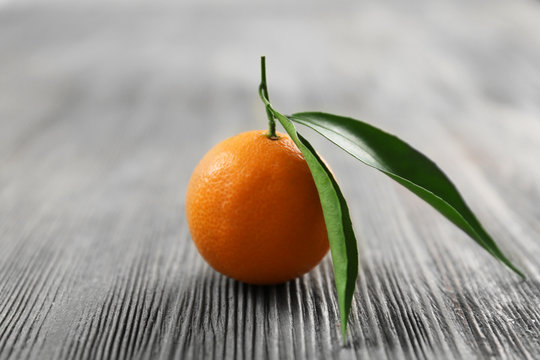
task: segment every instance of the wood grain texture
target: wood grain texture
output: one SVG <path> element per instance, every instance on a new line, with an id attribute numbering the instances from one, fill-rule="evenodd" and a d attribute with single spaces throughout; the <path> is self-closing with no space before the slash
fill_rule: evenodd
<path id="1" fill-rule="evenodd" d="M 229 2 L 127 3 L 8 2 L 0 7 L 0 359 L 193 359 L 463 358 L 540 359 L 540 3 L 529 1 L 382 2 L 274 2 L 260 5 L 242 0 Z M 384 176 L 361 165 L 305 129 L 300 129 L 329 161 L 347 197 L 360 246 L 360 272 L 350 320 L 347 345 L 341 344 L 338 312 L 330 258 L 304 277 L 280 286 L 258 287 L 239 283 L 219 275 L 206 265 L 192 244 L 184 217 L 184 192 L 193 166 L 213 144 L 242 130 L 266 127 L 264 110 L 257 97 L 259 55 L 267 54 L 270 97 L 281 111 L 323 110 L 357 117 L 397 134 L 436 161 L 454 181 L 494 238 L 529 278 L 522 282 L 429 207 Z"/>

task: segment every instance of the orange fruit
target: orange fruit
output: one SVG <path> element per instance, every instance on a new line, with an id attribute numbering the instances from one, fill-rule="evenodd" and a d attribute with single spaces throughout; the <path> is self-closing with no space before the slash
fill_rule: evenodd
<path id="1" fill-rule="evenodd" d="M 194 242 L 202 257 L 217 271 L 237 280 L 253 284 L 274 284 L 289 281 L 307 272 L 317 265 L 329 250 L 327 232 L 316 186 L 304 157 L 290 138 L 286 134 L 278 133 L 278 140 L 268 139 L 264 130 L 244 132 L 219 143 L 206 154 L 195 168 L 188 185 L 186 197 L 186 212 L 188 225 Z"/>

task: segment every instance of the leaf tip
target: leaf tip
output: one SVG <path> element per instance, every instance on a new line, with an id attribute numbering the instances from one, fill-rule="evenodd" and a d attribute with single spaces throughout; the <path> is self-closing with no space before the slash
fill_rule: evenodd
<path id="1" fill-rule="evenodd" d="M 525 274 L 521 271 L 515 266 L 511 263 L 506 263 L 506 265 L 518 275 L 521 279 L 522 280 L 526 280 L 526 278 Z"/>

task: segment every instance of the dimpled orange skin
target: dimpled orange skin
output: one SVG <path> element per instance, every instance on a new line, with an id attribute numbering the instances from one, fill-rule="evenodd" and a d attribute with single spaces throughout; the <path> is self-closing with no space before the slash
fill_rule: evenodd
<path id="1" fill-rule="evenodd" d="M 205 155 L 194 170 L 187 189 L 186 202 L 186 215 L 193 241 L 203 258 L 216 270 L 223 274 L 240 281 L 253 284 L 274 284 L 286 282 L 307 272 L 317 265 L 329 250 L 326 228 L 317 190 L 307 164 L 300 151 L 286 134 L 277 133 L 279 140 L 272 140 L 266 137 L 266 131 L 258 130 L 245 132 L 225 140 L 218 144 Z"/>

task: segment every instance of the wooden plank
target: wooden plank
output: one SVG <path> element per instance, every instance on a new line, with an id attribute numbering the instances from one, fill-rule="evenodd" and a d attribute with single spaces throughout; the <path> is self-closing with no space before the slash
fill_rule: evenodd
<path id="1" fill-rule="evenodd" d="M 323 2 L 254 4 L 241 0 L 226 4 L 213 3 L 5 4 L 0 11 L 0 358 L 55 359 L 145 359 L 188 358 L 238 359 L 389 358 L 540 358 L 540 187 L 540 133 L 538 91 L 540 80 L 540 6 L 532 1 L 431 3 L 417 0 L 404 9 L 398 2 L 329 5 Z M 285 111 L 318 109 L 356 116 L 395 133 L 429 155 L 450 175 L 487 228 L 529 278 L 522 282 L 421 201 L 379 173 L 369 170 L 302 128 L 331 165 L 348 199 L 359 242 L 361 267 L 349 325 L 349 341 L 343 347 L 330 257 L 306 276 L 279 286 L 255 287 L 227 279 L 211 270 L 194 249 L 184 217 L 184 191 L 192 169 L 212 144 L 241 131 L 266 126 L 264 110 L 257 98 L 258 55 L 268 55 L 270 92 L 276 107 Z"/>

